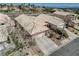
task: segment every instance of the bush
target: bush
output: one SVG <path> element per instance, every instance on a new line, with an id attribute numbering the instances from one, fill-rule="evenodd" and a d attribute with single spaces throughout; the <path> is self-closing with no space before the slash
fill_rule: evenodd
<path id="1" fill-rule="evenodd" d="M 66 31 L 64 31 L 63 36 L 64 34 L 65 38 L 68 38 L 69 37 Z"/>
<path id="2" fill-rule="evenodd" d="M 7 43 L 11 43 L 10 39 L 11 38 L 7 37 Z"/>
<path id="3" fill-rule="evenodd" d="M 36 43 L 32 41 L 27 43 L 31 46 L 35 46 L 36 44 Z"/>
<path id="4" fill-rule="evenodd" d="M 66 31 L 61 29 L 58 29 L 57 32 L 61 35 L 62 35 L 66 38 L 68 38 L 69 37 Z"/>
<path id="5" fill-rule="evenodd" d="M 7 56 L 13 52 L 14 50 L 15 52 L 15 49 L 12 49 L 8 50 L 6 53 L 5 51 L 5 55 L 7 55 Z"/>

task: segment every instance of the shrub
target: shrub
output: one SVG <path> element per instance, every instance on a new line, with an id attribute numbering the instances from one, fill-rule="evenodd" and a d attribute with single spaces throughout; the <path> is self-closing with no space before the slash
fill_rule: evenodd
<path id="1" fill-rule="evenodd" d="M 69 37 L 66 31 L 64 31 L 63 34 L 65 37 L 66 38 L 68 38 Z"/>
<path id="2" fill-rule="evenodd" d="M 63 37 L 68 38 L 69 37 L 66 31 L 62 29 L 57 29 L 57 33 L 60 33 L 58 34 L 65 36 Z"/>

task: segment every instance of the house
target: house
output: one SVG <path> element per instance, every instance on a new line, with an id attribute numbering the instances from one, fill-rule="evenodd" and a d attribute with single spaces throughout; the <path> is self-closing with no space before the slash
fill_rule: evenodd
<path id="1" fill-rule="evenodd" d="M 20 26 L 23 26 L 25 30 L 27 30 L 31 35 L 35 35 L 37 32 L 37 34 L 44 31 L 45 31 L 50 29 L 44 25 L 47 25 L 46 21 L 47 22 L 48 22 L 56 26 L 58 27 L 56 28 L 63 28 L 64 24 L 64 23 L 61 19 L 54 16 L 52 16 L 44 14 L 40 14 L 40 15 L 36 17 L 32 16 L 25 15 L 21 15 L 15 18 L 16 21 L 22 25 Z"/>
<path id="2" fill-rule="evenodd" d="M 62 19 L 59 18 L 54 16 L 51 16 L 47 14 L 40 14 L 40 15 L 36 17 L 32 16 L 29 16 L 24 14 L 22 15 L 21 15 L 15 18 L 15 19 L 25 30 L 29 32 L 30 35 L 31 33 L 32 37 L 33 38 L 34 38 L 37 45 L 44 54 L 45 55 L 50 55 L 48 54 L 53 53 L 51 52 L 57 48 L 57 46 L 51 39 L 46 36 L 45 37 L 45 32 L 51 29 L 48 28 L 50 27 L 45 26 L 49 24 L 49 23 L 53 25 L 52 29 L 53 28 L 58 28 L 59 30 L 59 28 L 63 29 L 64 23 L 62 20 Z M 51 47 L 50 48 L 50 46 L 51 46 Z M 45 49 L 45 50 L 44 51 L 44 49 Z"/>

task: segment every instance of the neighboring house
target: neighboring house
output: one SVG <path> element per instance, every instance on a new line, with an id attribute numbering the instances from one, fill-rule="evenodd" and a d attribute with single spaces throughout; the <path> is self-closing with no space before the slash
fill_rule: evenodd
<path id="1" fill-rule="evenodd" d="M 65 21 L 66 25 L 74 27 L 75 24 L 76 26 L 79 22 L 78 18 L 77 20 L 77 15 L 73 13 L 61 11 L 62 12 L 59 11 L 57 11 L 53 13 L 53 15 L 62 19 Z"/>
<path id="2" fill-rule="evenodd" d="M 12 26 L 12 22 L 8 16 L 3 14 L 0 14 L 0 42 L 2 42 L 7 41 L 8 33 L 8 27 L 11 27 Z"/>
<path id="3" fill-rule="evenodd" d="M 62 19 L 65 19 L 67 15 L 74 14 L 72 13 L 61 11 L 57 11 L 53 13 L 53 15 Z"/>
<path id="4" fill-rule="evenodd" d="M 8 16 L 4 14 L 0 14 L 0 51 L 6 48 L 13 48 L 14 47 L 13 44 L 9 44 L 7 43 L 9 36 L 9 31 L 11 31 L 13 25 L 14 25 L 13 21 L 11 21 L 11 20 Z"/>

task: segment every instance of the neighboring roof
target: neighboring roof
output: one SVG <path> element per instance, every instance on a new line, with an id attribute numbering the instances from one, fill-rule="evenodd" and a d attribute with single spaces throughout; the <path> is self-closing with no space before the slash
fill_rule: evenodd
<path id="1" fill-rule="evenodd" d="M 79 38 L 74 39 L 72 42 L 69 43 L 65 46 L 61 48 L 55 52 L 50 55 L 53 56 L 79 56 Z"/>
<path id="2" fill-rule="evenodd" d="M 61 11 L 57 11 L 52 14 L 64 15 L 62 16 L 64 16 L 68 15 L 73 14 L 73 13 Z"/>
<path id="3" fill-rule="evenodd" d="M 8 34 L 7 29 L 9 26 L 13 26 L 14 25 L 10 18 L 6 15 L 4 14 L 0 14 L 0 42 L 3 42 L 7 40 Z"/>

